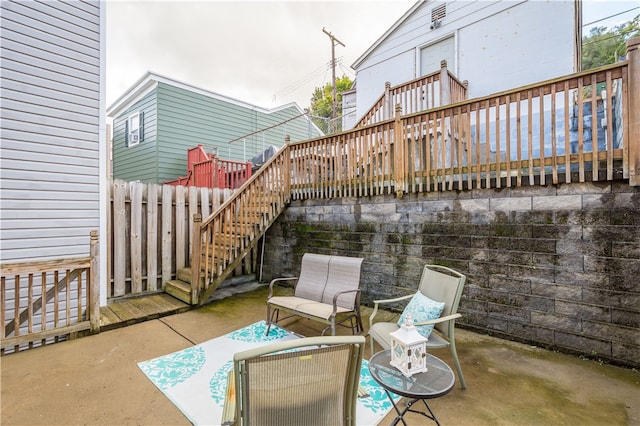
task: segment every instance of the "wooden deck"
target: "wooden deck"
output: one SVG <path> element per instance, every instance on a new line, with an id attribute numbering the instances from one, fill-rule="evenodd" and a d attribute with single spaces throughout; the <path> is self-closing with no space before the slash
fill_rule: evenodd
<path id="1" fill-rule="evenodd" d="M 100 308 L 100 323 L 101 331 L 122 327 L 149 320 L 187 311 L 191 306 L 169 295 L 161 293 L 132 298 L 129 298 L 111 302 L 106 306 Z"/>

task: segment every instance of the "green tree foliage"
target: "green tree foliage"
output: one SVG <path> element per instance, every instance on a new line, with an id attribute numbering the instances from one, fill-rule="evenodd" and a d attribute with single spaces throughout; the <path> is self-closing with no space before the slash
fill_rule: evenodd
<path id="1" fill-rule="evenodd" d="M 324 133 L 328 134 L 333 132 L 338 132 L 342 130 L 342 121 L 340 117 L 342 116 L 342 92 L 351 88 L 352 84 L 352 80 L 347 76 L 336 78 L 337 116 L 339 119 L 335 120 L 333 129 L 330 124 L 332 114 L 333 96 L 333 87 L 331 83 L 327 83 L 323 88 L 316 87 L 312 96 L 311 101 L 310 111 L 314 122 Z"/>
<path id="2" fill-rule="evenodd" d="M 595 27 L 591 29 L 588 36 L 583 37 L 582 44 L 582 65 L 583 71 L 601 66 L 616 63 L 626 52 L 626 42 L 631 38 L 640 36 L 640 14 L 633 19 L 610 30 L 605 27 Z"/>

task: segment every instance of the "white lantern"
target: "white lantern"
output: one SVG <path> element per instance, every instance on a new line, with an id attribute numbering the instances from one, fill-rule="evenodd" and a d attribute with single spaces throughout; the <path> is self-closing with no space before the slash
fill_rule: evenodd
<path id="1" fill-rule="evenodd" d="M 413 324 L 411 317 L 407 315 L 404 322 L 398 330 L 390 333 L 391 341 L 391 359 L 390 364 L 402 372 L 405 377 L 409 377 L 414 374 L 427 371 L 426 364 L 426 345 L 427 339 L 419 333 Z"/>

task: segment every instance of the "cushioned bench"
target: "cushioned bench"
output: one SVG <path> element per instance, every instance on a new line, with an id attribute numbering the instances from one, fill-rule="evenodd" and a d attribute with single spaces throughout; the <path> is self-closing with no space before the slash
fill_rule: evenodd
<path id="1" fill-rule="evenodd" d="M 362 333 L 363 329 L 360 313 L 360 291 L 359 287 L 362 258 L 345 257 L 306 253 L 302 259 L 301 269 L 299 277 L 276 278 L 270 282 L 267 303 L 267 334 L 271 324 L 293 316 L 299 316 L 329 324 L 322 333 L 326 332 L 327 328 L 331 328 L 331 335 L 335 335 L 336 324 L 343 325 L 351 328 L 353 332 Z M 294 296 L 274 296 L 274 284 L 283 281 L 292 281 L 296 280 Z M 283 318 L 279 318 L 280 310 L 291 314 Z"/>

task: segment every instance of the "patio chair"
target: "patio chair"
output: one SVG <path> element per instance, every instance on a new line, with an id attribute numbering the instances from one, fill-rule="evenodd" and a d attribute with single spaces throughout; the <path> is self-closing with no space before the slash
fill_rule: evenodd
<path id="1" fill-rule="evenodd" d="M 363 328 L 360 310 L 360 292 L 359 285 L 363 258 L 305 253 L 302 259 L 300 277 L 289 277 L 273 279 L 270 283 L 267 301 L 267 335 L 271 325 L 293 316 L 298 316 L 328 324 L 322 332 L 322 336 L 328 330 L 335 336 L 337 324 L 351 329 L 353 335 L 363 333 Z M 293 296 L 274 296 L 274 285 L 282 281 L 295 281 L 295 290 Z M 280 318 L 280 311 L 287 312 L 287 316 Z"/>
<path id="2" fill-rule="evenodd" d="M 356 425 L 355 421 L 361 363 L 365 344 L 365 336 L 321 336 L 284 341 L 234 354 L 234 368 L 230 375 L 222 425 L 249 425 Z M 233 404 L 235 404 L 235 416 L 233 416 Z M 236 418 L 231 420 L 224 416 Z"/>
<path id="3" fill-rule="evenodd" d="M 414 299 L 418 300 L 416 294 L 420 293 L 433 301 L 445 303 L 439 317 L 423 321 L 419 318 L 413 318 L 415 327 L 432 325 L 434 331 L 429 335 L 426 350 L 449 347 L 455 366 L 462 389 L 466 389 L 466 385 L 459 361 L 456 349 L 454 332 L 456 319 L 462 317 L 457 311 L 466 279 L 465 275 L 446 267 L 437 265 L 426 265 L 423 270 L 417 293 L 397 298 L 374 301 L 374 308 L 369 320 L 369 330 L 371 354 L 374 350 L 374 340 L 385 349 L 389 349 L 391 345 L 390 333 L 398 329 L 400 325 L 396 322 L 373 322 L 380 305 Z"/>

